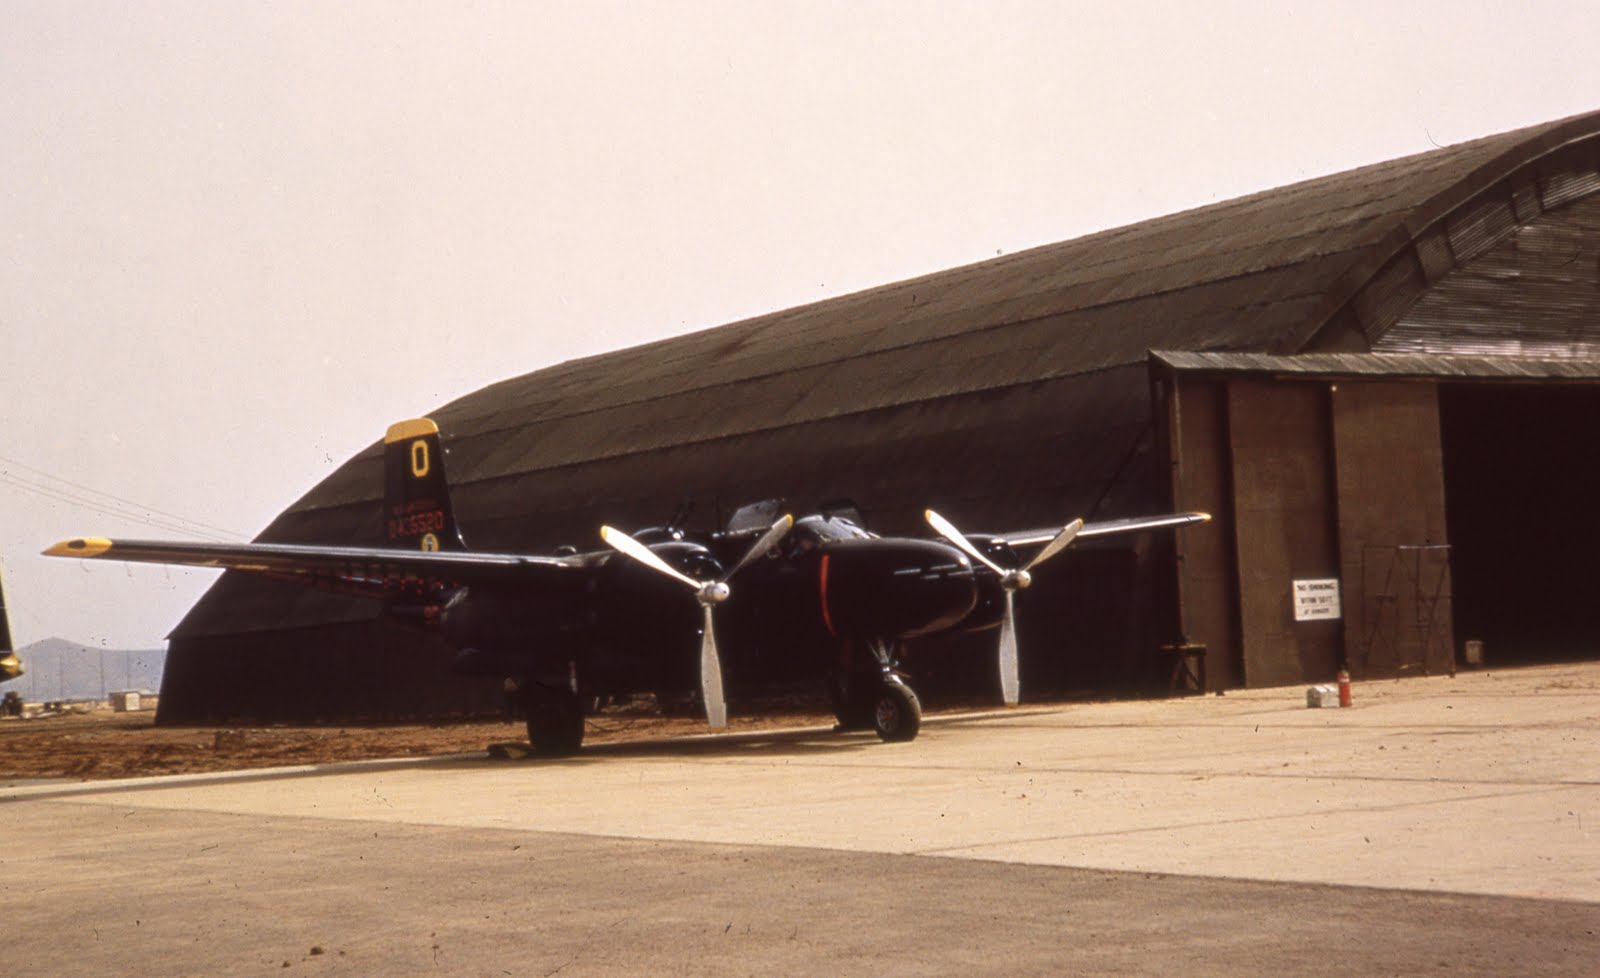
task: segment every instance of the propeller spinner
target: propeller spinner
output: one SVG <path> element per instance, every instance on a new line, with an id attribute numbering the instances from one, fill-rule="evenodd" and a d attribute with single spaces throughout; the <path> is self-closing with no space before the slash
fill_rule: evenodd
<path id="1" fill-rule="evenodd" d="M 1082 529 L 1083 519 L 1077 519 L 1065 526 L 1044 548 L 1022 567 L 1007 569 L 1002 568 L 980 551 L 952 523 L 930 508 L 925 513 L 926 520 L 938 533 L 971 557 L 990 568 L 1000 578 L 1005 600 L 998 653 L 1002 694 L 1006 705 L 1016 705 L 1019 700 L 1020 688 L 1017 645 L 1014 618 L 1014 595 L 1017 590 L 1026 588 L 1032 583 L 1031 570 L 1065 549 Z"/>
<path id="2" fill-rule="evenodd" d="M 709 725 L 714 728 L 726 727 L 726 705 L 723 690 L 721 665 L 715 638 L 713 609 L 731 596 L 728 580 L 778 543 L 793 525 L 793 516 L 785 515 L 770 527 L 730 570 L 719 579 L 699 581 L 672 567 L 653 551 L 624 532 L 609 526 L 602 526 L 600 534 L 605 543 L 632 559 L 693 589 L 703 611 L 701 662 L 702 693 Z"/>

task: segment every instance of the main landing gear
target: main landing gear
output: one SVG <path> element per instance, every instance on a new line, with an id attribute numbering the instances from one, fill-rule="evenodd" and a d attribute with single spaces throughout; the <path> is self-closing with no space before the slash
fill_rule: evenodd
<path id="1" fill-rule="evenodd" d="M 529 681 L 520 691 L 522 706 L 526 716 L 527 729 L 534 755 L 542 757 L 563 757 L 573 755 L 580 749 L 584 733 L 584 709 L 578 697 L 568 686 L 552 686 Z"/>
<path id="2" fill-rule="evenodd" d="M 848 647 L 844 653 L 843 669 L 829 676 L 828 687 L 838 724 L 836 730 L 861 730 L 872 728 L 884 742 L 903 742 L 913 740 L 920 730 L 922 712 L 919 699 L 897 668 L 894 643 L 882 641 L 866 642 L 873 659 L 863 665 L 856 665 Z"/>

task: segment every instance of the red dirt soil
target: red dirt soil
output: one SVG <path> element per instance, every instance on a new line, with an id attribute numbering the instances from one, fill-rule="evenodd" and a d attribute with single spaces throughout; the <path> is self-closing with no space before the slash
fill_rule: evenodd
<path id="1" fill-rule="evenodd" d="M 89 713 L 0 722 L 0 784 L 22 780 L 60 778 L 89 780 L 319 764 L 382 758 L 417 757 L 484 752 L 490 744 L 527 742 L 526 726 L 518 722 L 464 721 L 459 723 L 331 727 L 193 727 L 155 726 L 153 712 L 117 713 L 103 707 Z M 704 720 L 630 710 L 602 713 L 588 719 L 584 742 L 594 744 L 659 739 L 707 732 Z M 801 709 L 729 717 L 729 732 L 832 724 L 831 714 Z"/>

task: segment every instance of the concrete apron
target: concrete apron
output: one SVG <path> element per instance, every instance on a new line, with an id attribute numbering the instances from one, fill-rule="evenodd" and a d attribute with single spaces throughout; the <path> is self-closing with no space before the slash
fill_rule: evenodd
<path id="1" fill-rule="evenodd" d="M 1546 898 L 1600 902 L 1600 663 L 1358 684 L 1352 709 L 1308 709 L 1303 686 L 1169 700 L 1083 704 L 931 719 L 911 744 L 884 745 L 871 736 L 809 731 L 703 738 L 590 750 L 571 760 L 507 762 L 479 756 L 250 773 L 0 789 L 0 800 L 55 799 L 119 807 L 539 831 L 654 840 L 745 844 L 930 855 L 1040 865 Z"/>

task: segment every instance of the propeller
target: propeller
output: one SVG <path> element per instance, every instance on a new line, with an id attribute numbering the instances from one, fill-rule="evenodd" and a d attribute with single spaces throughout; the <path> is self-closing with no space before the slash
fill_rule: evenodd
<path id="1" fill-rule="evenodd" d="M 703 612 L 701 667 L 702 693 L 709 725 L 714 728 L 726 727 L 726 707 L 723 690 L 720 660 L 715 639 L 713 609 L 732 595 L 727 581 L 778 543 L 793 525 L 793 516 L 785 515 L 770 527 L 730 570 L 719 579 L 704 581 L 697 580 L 671 566 L 647 546 L 634 539 L 624 532 L 609 526 L 603 526 L 600 531 L 603 541 L 614 549 L 656 571 L 683 583 L 694 590 Z"/>
<path id="2" fill-rule="evenodd" d="M 1006 705 L 1015 705 L 1019 700 L 1018 654 L 1014 618 L 1014 595 L 1017 590 L 1026 588 L 1032 583 L 1031 570 L 1065 549 L 1083 527 L 1083 519 L 1074 520 L 1057 533 L 1029 562 L 1018 568 L 1004 569 L 978 550 L 955 526 L 930 508 L 925 513 L 926 520 L 938 533 L 971 557 L 990 568 L 1000 579 L 1005 601 L 999 645 L 999 665 L 1002 693 Z"/>

